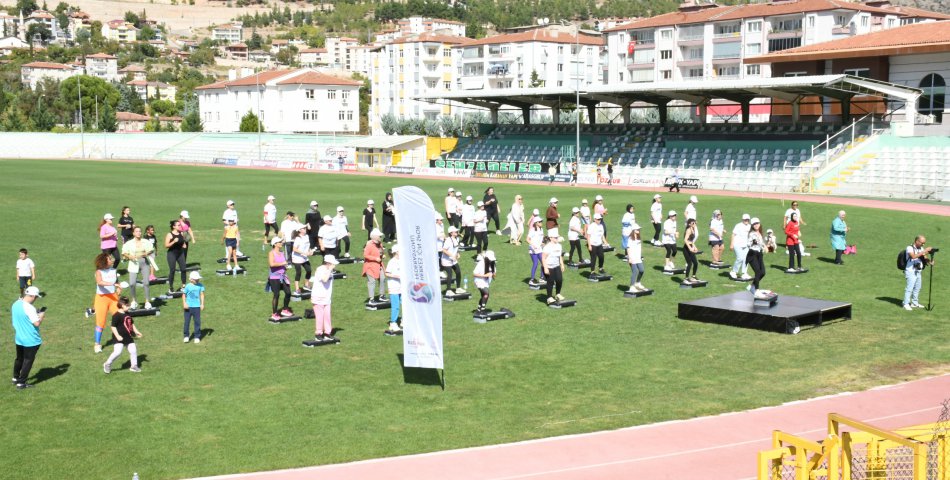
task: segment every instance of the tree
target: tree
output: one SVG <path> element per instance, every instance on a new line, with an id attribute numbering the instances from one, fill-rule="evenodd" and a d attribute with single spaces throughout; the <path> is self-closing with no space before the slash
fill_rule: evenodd
<path id="1" fill-rule="evenodd" d="M 202 46 L 198 48 L 189 55 L 189 64 L 196 67 L 204 65 L 211 66 L 215 65 L 214 51 L 209 47 Z"/>
<path id="2" fill-rule="evenodd" d="M 185 115 L 182 122 L 181 127 L 181 132 L 199 132 L 203 131 L 203 125 L 200 119 L 199 113 L 197 109 L 193 109 Z"/>
<path id="3" fill-rule="evenodd" d="M 5 131 L 12 132 L 17 132 L 28 131 L 32 129 L 29 119 L 24 115 L 21 109 L 18 106 L 14 105 L 12 107 L 6 110 L 0 119 L 0 128 Z"/>
<path id="4" fill-rule="evenodd" d="M 383 115 L 380 119 L 380 123 L 381 127 L 385 134 L 390 135 L 396 134 L 399 126 L 399 120 L 392 114 L 388 113 Z"/>
<path id="5" fill-rule="evenodd" d="M 146 123 L 144 127 L 144 131 L 150 133 L 157 132 L 161 132 L 162 130 L 161 124 L 157 116 L 152 116 Z"/>
<path id="6" fill-rule="evenodd" d="M 41 43 L 46 44 L 52 37 L 52 33 L 46 25 L 41 23 L 32 23 L 27 30 L 27 40 L 32 43 L 36 38 L 40 39 Z"/>
<path id="7" fill-rule="evenodd" d="M 125 112 L 130 112 L 140 114 L 145 114 L 145 105 L 144 103 L 136 91 L 130 86 L 123 83 L 118 84 L 118 89 L 120 96 L 116 106 L 116 111 Z"/>
<path id="8" fill-rule="evenodd" d="M 103 26 L 100 20 L 94 20 L 90 25 L 91 43 L 97 47 L 102 45 L 104 38 L 102 34 L 102 30 Z"/>
<path id="9" fill-rule="evenodd" d="M 258 50 L 262 48 L 263 40 L 260 34 L 255 30 L 250 37 L 246 43 L 248 50 Z"/>
<path id="10" fill-rule="evenodd" d="M 245 133 L 255 133 L 259 131 L 264 131 L 265 129 L 262 123 L 254 113 L 250 110 L 242 117 L 239 128 L 239 131 Z"/>
<path id="11" fill-rule="evenodd" d="M 290 45 L 290 46 L 283 48 L 279 50 L 276 56 L 276 60 L 278 64 L 292 66 L 297 64 L 297 56 L 298 50 L 296 46 Z"/>
<path id="12" fill-rule="evenodd" d="M 540 78 L 537 70 L 533 69 L 530 77 L 529 88 L 535 88 L 542 87 L 544 83 Z"/>
<path id="13" fill-rule="evenodd" d="M 100 110 L 98 128 L 100 131 L 107 132 L 116 132 L 118 125 L 115 110 L 108 104 L 104 104 Z"/>
<path id="14" fill-rule="evenodd" d="M 17 0 L 15 10 L 18 12 L 22 12 L 24 16 L 28 16 L 34 11 L 39 9 L 39 7 L 35 0 Z"/>
<path id="15" fill-rule="evenodd" d="M 104 104 L 111 106 L 117 105 L 120 98 L 119 90 L 110 83 L 102 79 L 85 75 L 81 75 L 68 78 L 60 83 L 60 96 L 68 112 L 79 111 L 80 100 L 82 105 L 84 123 L 88 125 L 95 120 L 94 110 L 95 112 L 97 101 L 100 107 Z M 80 82 L 82 95 L 80 99 L 78 93 Z"/>
<path id="16" fill-rule="evenodd" d="M 37 98 L 36 106 L 31 113 L 30 120 L 37 131 L 50 131 L 56 124 L 56 120 L 54 116 L 46 106 L 42 98 Z"/>
<path id="17" fill-rule="evenodd" d="M 466 26 L 465 32 L 467 37 L 472 38 L 483 38 L 486 34 L 485 29 L 477 22 L 473 20 L 469 22 Z"/>
<path id="18" fill-rule="evenodd" d="M 152 99 L 149 104 L 150 115 L 158 115 L 164 117 L 174 116 L 178 114 L 178 108 L 174 101 L 163 99 Z"/>

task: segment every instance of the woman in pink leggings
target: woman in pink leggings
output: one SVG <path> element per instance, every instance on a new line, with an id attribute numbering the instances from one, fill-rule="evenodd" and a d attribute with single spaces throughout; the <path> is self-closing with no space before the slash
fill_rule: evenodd
<path id="1" fill-rule="evenodd" d="M 321 266 L 316 269 L 311 280 L 312 285 L 311 300 L 315 317 L 315 340 L 319 342 L 322 341 L 336 341 L 337 339 L 332 336 L 333 330 L 331 320 L 331 302 L 333 282 L 333 269 L 339 263 L 333 255 L 326 255 Z"/>

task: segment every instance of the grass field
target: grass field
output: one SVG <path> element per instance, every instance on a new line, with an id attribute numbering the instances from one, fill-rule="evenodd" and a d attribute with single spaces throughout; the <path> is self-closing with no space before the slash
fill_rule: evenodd
<path id="1" fill-rule="evenodd" d="M 525 248 L 502 244 L 502 237 L 490 237 L 501 264 L 489 306 L 514 309 L 516 319 L 480 325 L 470 320 L 474 301 L 444 305 L 445 391 L 434 372 L 400 368 L 401 339 L 382 336 L 389 313 L 364 311 L 365 284 L 357 266 L 340 266 L 351 278 L 335 283 L 333 315 L 342 345 L 304 350 L 299 343 L 314 334 L 311 321 L 271 326 L 258 219 L 266 195 L 275 194 L 279 210 L 304 212 L 310 200 L 317 199 L 325 212 L 343 204 L 353 226 L 368 197 L 379 203 L 390 188 L 410 183 L 410 179 L 71 161 L 0 161 L 0 204 L 5 212 L 0 243 L 7 275 L 0 287 L 4 299 L 0 357 L 11 362 L 14 356 L 8 305 L 17 297 L 13 271 L 17 248 L 29 247 L 50 314 L 42 328 L 44 342 L 33 371 L 39 378 L 33 390 L 0 390 L 1 470 L 6 478 L 129 478 L 138 471 L 142 479 L 174 478 L 306 466 L 593 431 L 738 410 L 894 382 L 949 370 L 946 296 L 935 295 L 937 310 L 906 312 L 899 308 L 904 276 L 894 268 L 896 253 L 920 231 L 936 246 L 947 239 L 948 220 L 912 213 L 848 208 L 849 240 L 860 248 L 841 268 L 821 260 L 831 256 L 827 230 L 839 207 L 803 202 L 805 242 L 818 245 L 805 260 L 809 275 L 783 275 L 777 267 L 788 262 L 784 254 L 767 256 L 768 275 L 762 285 L 781 293 L 854 302 L 854 319 L 791 336 L 677 320 L 676 303 L 734 291 L 742 287 L 701 266 L 701 277 L 712 281 L 707 289 L 683 290 L 653 268 L 662 264 L 662 249 L 646 248 L 646 285 L 657 290 L 653 298 L 624 300 L 616 287 L 630 278 L 627 266 L 611 256 L 607 266 L 617 282 L 593 285 L 569 270 L 564 293 L 580 302 L 577 307 L 556 312 L 545 307 L 523 283 L 531 267 Z M 202 325 L 210 331 L 200 345 L 182 344 L 180 309 L 166 306 L 161 316 L 139 319 L 142 374 L 116 368 L 107 376 L 100 369 L 106 355 L 92 353 L 93 321 L 82 316 L 94 293 L 92 259 L 98 251 L 96 228 L 103 212 L 116 213 L 127 203 L 139 224 L 155 223 L 160 234 L 181 209 L 189 209 L 199 238 L 188 260 L 201 262 L 208 294 Z M 217 278 L 212 272 L 224 248 L 218 243 L 221 211 L 229 197 L 238 203 L 250 276 Z M 744 211 L 762 218 L 765 228 L 779 226 L 786 206 L 776 200 L 701 197 L 698 209 L 703 226 L 714 208 L 722 209 L 730 229 Z M 542 208 L 554 191 L 564 212 L 595 190 L 503 184 L 495 187 L 505 212 L 516 192 L 524 195 L 528 208 Z M 650 192 L 604 191 L 609 211 L 608 232 L 616 244 L 623 205 L 635 203 L 641 223 L 647 223 Z M 438 208 L 448 185 L 476 196 L 487 184 L 412 180 L 431 194 Z M 665 207 L 682 211 L 688 193 L 666 195 Z M 935 292 L 944 291 L 950 278 L 939 265 L 933 280 Z M 466 258 L 462 270 L 470 277 L 473 262 Z"/>

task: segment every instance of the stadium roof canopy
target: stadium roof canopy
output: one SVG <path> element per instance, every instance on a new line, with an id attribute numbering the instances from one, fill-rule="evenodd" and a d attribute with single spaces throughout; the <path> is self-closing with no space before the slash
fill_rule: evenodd
<path id="1" fill-rule="evenodd" d="M 674 82 L 658 82 L 583 86 L 580 92 L 580 103 L 589 108 L 605 104 L 628 107 L 635 102 L 643 102 L 656 105 L 666 105 L 675 100 L 684 101 L 697 105 L 709 104 L 712 99 L 723 99 L 746 105 L 754 98 L 769 97 L 796 104 L 806 96 L 830 97 L 845 102 L 854 96 L 866 95 L 904 102 L 907 115 L 916 115 L 916 99 L 923 93 L 919 89 L 877 80 L 839 74 L 831 75 L 743 79 L 726 79 Z M 417 97 L 416 100 L 457 102 L 485 108 L 494 112 L 504 106 L 528 109 L 535 106 L 554 107 L 563 104 L 574 104 L 578 92 L 572 87 L 540 87 L 490 90 L 467 90 Z"/>

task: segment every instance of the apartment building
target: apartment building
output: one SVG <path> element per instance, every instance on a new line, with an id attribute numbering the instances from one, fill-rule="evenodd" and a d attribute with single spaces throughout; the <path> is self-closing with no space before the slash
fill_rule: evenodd
<path id="1" fill-rule="evenodd" d="M 258 112 L 266 132 L 283 133 L 354 133 L 359 131 L 359 89 L 362 83 L 347 79 L 334 77 L 309 68 L 288 70 L 270 70 L 238 78 L 232 73 L 234 78 L 195 88 L 205 132 L 238 132 L 241 119 L 247 112 Z"/>
<path id="2" fill-rule="evenodd" d="M 115 56 L 104 53 L 90 55 L 85 56 L 85 74 L 97 77 L 110 82 L 114 82 L 119 80 L 120 76 L 118 72 L 117 59 Z"/>
<path id="3" fill-rule="evenodd" d="M 464 37 L 466 30 L 466 25 L 462 22 L 451 20 L 414 16 L 398 20 L 397 23 L 397 30 L 401 36 L 405 36 L 416 35 L 424 33 L 438 33 Z"/>
<path id="4" fill-rule="evenodd" d="M 105 39 L 119 42 L 124 44 L 136 42 L 139 29 L 135 27 L 132 23 L 121 20 L 113 20 L 103 24 L 101 32 Z"/>
<path id="5" fill-rule="evenodd" d="M 605 30 L 607 49 L 605 83 L 614 84 L 672 81 L 698 81 L 714 79 L 769 77 L 772 73 L 768 64 L 745 64 L 745 58 L 853 36 L 899 26 L 903 24 L 949 18 L 945 15 L 906 7 L 891 7 L 887 2 L 853 3 L 841 0 L 774 0 L 766 3 L 726 6 L 702 3 L 684 3 L 678 11 L 634 21 Z"/>
<path id="6" fill-rule="evenodd" d="M 349 37 L 328 37 L 325 41 L 325 46 L 330 67 L 349 71 L 351 67 L 352 54 L 351 49 L 360 45 L 357 39 Z"/>
<path id="7" fill-rule="evenodd" d="M 370 108 L 369 121 L 373 134 L 382 134 L 381 118 L 387 114 L 406 119 L 435 119 L 440 116 L 461 115 L 474 110 L 466 108 L 419 101 L 412 99 L 424 94 L 449 92 L 457 88 L 456 82 L 459 77 L 457 65 L 461 65 L 461 48 L 473 39 L 462 37 L 426 33 L 414 36 L 398 38 L 388 43 L 375 47 L 372 51 L 372 100 Z"/>
<path id="8" fill-rule="evenodd" d="M 57 81 L 61 81 L 73 76 L 82 74 L 83 70 L 82 66 L 48 62 L 33 62 L 22 65 L 21 69 L 21 82 L 32 90 L 35 90 L 38 84 L 42 83 L 43 80 L 49 78 Z"/>
<path id="9" fill-rule="evenodd" d="M 325 48 L 306 48 L 298 51 L 298 61 L 303 67 L 325 66 L 329 65 L 329 61 L 327 51 Z"/>
<path id="10" fill-rule="evenodd" d="M 242 22 L 235 22 L 216 26 L 212 30 L 212 40 L 218 41 L 227 44 L 239 43 L 243 41 L 243 26 Z"/>

